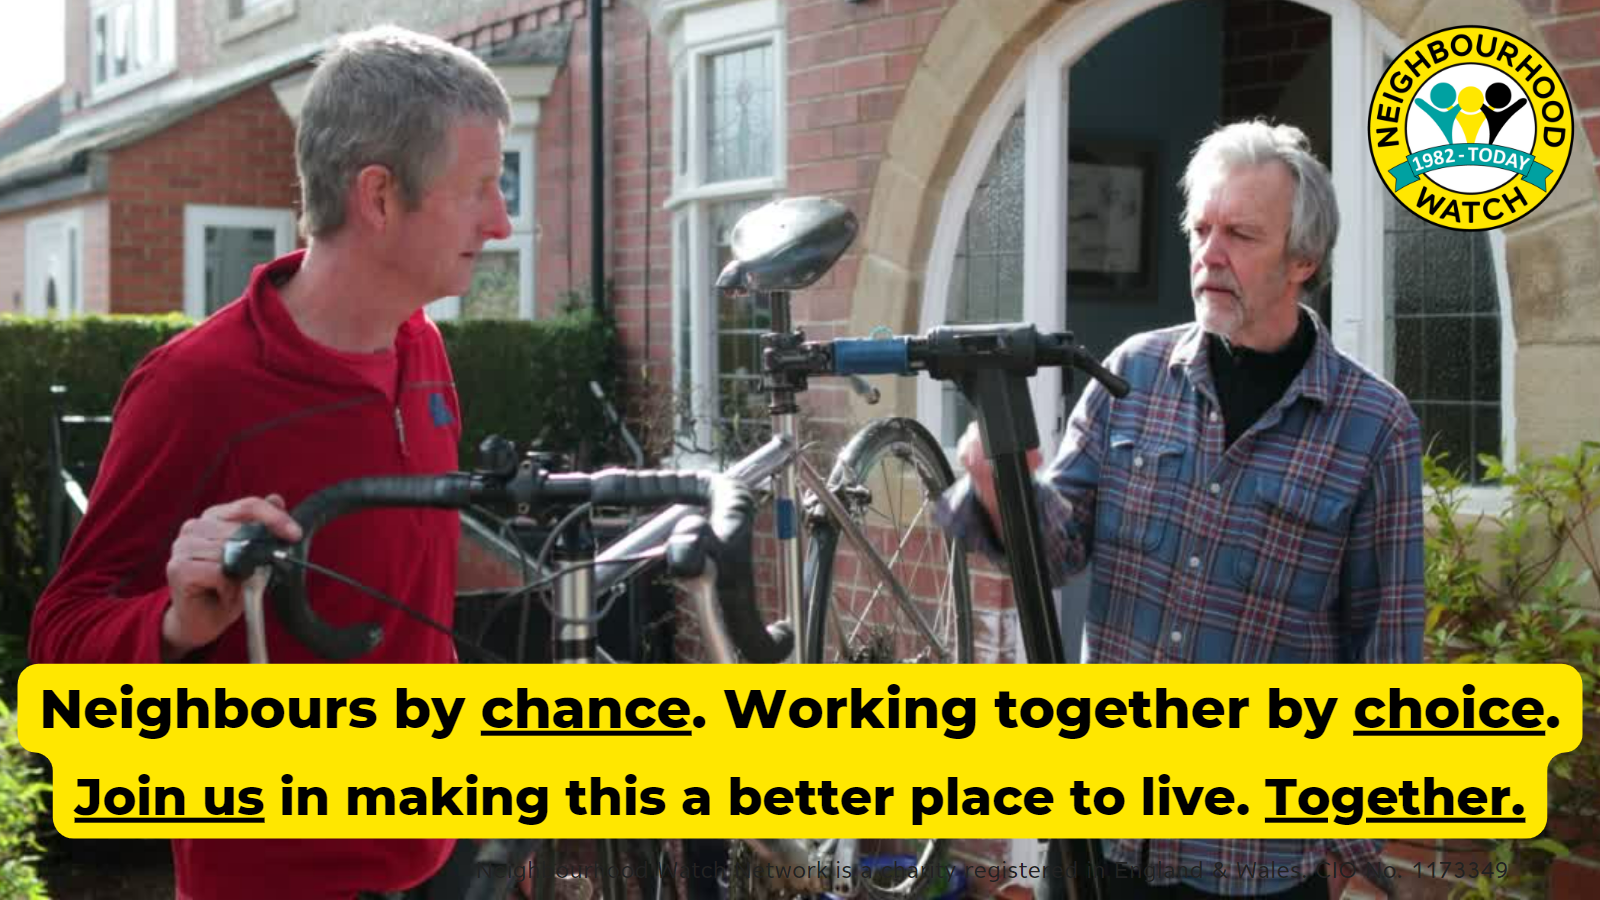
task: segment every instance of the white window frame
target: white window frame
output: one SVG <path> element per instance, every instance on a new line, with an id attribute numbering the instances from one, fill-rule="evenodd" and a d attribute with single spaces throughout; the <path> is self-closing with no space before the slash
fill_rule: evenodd
<path id="1" fill-rule="evenodd" d="M 519 128 L 507 134 L 502 145 L 503 152 L 519 153 L 519 214 L 510 219 L 512 232 L 507 238 L 487 241 L 482 249 L 486 252 L 514 252 L 518 254 L 519 291 L 518 318 L 523 320 L 536 319 L 534 273 L 534 263 L 538 232 L 534 191 L 536 183 L 534 172 L 537 163 L 533 131 L 529 128 Z M 427 314 L 436 321 L 451 321 L 460 318 L 461 297 L 449 296 L 428 303 Z"/>
<path id="2" fill-rule="evenodd" d="M 205 228 L 239 228 L 248 229 L 269 228 L 274 231 L 274 257 L 283 256 L 295 247 L 295 216 L 293 210 L 287 209 L 189 204 L 184 207 L 184 310 L 186 315 L 197 320 L 206 317 L 205 300 Z"/>
<path id="3" fill-rule="evenodd" d="M 1359 247 L 1359 255 L 1340 268 L 1336 251 L 1336 280 L 1341 272 L 1359 272 L 1361 290 L 1358 305 L 1335 309 L 1334 336 L 1341 347 L 1359 348 L 1350 352 L 1375 371 L 1392 378 L 1387 361 L 1389 335 L 1386 330 L 1389 297 L 1385 280 L 1383 209 L 1394 200 L 1380 180 L 1373 180 L 1353 195 L 1366 206 L 1354 212 L 1363 224 L 1351 242 Z M 1501 458 L 1509 470 L 1516 471 L 1516 430 L 1514 378 L 1517 346 L 1512 311 L 1512 297 L 1506 264 L 1504 231 L 1499 229 L 1488 232 L 1499 307 Z M 1363 84 L 1376 85 L 1386 70 L 1385 57 L 1397 57 L 1407 44 L 1374 18 L 1366 16 L 1361 69 L 1354 74 Z M 1471 515 L 1499 515 L 1509 510 L 1512 492 L 1507 487 L 1470 485 L 1460 489 L 1461 512 Z M 1361 152 L 1370 154 L 1365 133 L 1355 129 Z M 1365 105 L 1358 112 L 1343 114 L 1366 116 Z M 1341 212 L 1345 205 L 1345 194 L 1340 192 Z M 1341 229 L 1341 238 L 1351 231 L 1348 226 Z M 1336 105 L 1334 115 L 1341 115 Z"/>
<path id="4" fill-rule="evenodd" d="M 744 0 L 735 3 L 707 2 L 682 9 L 669 22 L 669 45 L 673 48 L 672 71 L 674 96 L 672 158 L 673 190 L 663 207 L 673 213 L 673 349 L 672 388 L 676 392 L 681 361 L 688 356 L 695 393 L 689 400 L 696 433 L 687 436 L 696 447 L 711 447 L 713 421 L 718 410 L 714 275 L 709 269 L 713 241 L 708 210 L 716 202 L 779 196 L 785 190 L 787 161 L 786 55 L 784 12 L 774 0 Z M 712 183 L 705 183 L 706 154 L 704 85 L 710 57 L 763 45 L 771 46 L 773 97 L 773 156 L 770 176 Z M 677 325 L 682 314 L 677 286 L 682 283 L 682 266 L 688 266 L 691 346 L 685 346 Z M 688 247 L 682 247 L 680 224 L 687 223 Z M 686 155 L 687 167 L 678 163 Z"/>
<path id="5" fill-rule="evenodd" d="M 294 0 L 227 0 L 229 8 L 229 17 L 236 20 L 247 18 L 251 16 L 277 7 L 294 4 Z"/>
<path id="6" fill-rule="evenodd" d="M 503 151 L 519 154 L 519 208 L 517 216 L 511 219 L 512 236 L 525 233 L 531 235 L 535 228 L 534 168 L 537 162 L 534 137 L 531 130 L 519 129 L 509 132 L 503 141 Z"/>
<path id="7" fill-rule="evenodd" d="M 525 242 L 520 243 L 514 235 L 511 239 L 489 241 L 484 244 L 482 252 L 511 252 L 517 254 L 519 279 L 519 319 L 526 320 L 535 318 L 533 306 L 533 248 Z M 428 316 L 436 321 L 453 321 L 460 318 L 461 297 L 457 296 L 446 296 L 431 302 L 426 307 Z"/>
<path id="8" fill-rule="evenodd" d="M 87 38 L 90 93 L 90 102 L 99 102 L 128 92 L 173 72 L 176 68 L 176 15 L 175 0 L 153 0 L 152 5 L 157 20 L 155 24 L 156 60 L 148 66 L 117 77 L 112 71 L 113 49 L 118 40 L 114 31 L 118 8 L 133 7 L 129 20 L 137 22 L 136 16 L 139 0 L 91 0 Z M 106 22 L 106 47 L 96 47 L 96 22 L 103 18 Z M 103 50 L 106 74 L 103 80 L 97 79 L 97 49 Z M 140 28 L 149 26 L 145 24 L 135 26 L 136 41 Z"/>
<path id="9" fill-rule="evenodd" d="M 24 237 L 25 252 L 24 265 L 24 315 L 44 317 L 47 313 L 44 290 L 48 277 L 42 256 L 49 233 L 59 229 L 65 238 L 70 260 L 69 284 L 59 287 L 65 296 L 58 294 L 58 314 L 64 317 L 84 314 L 85 308 L 83 270 L 83 210 L 71 210 L 28 220 L 25 226 Z"/>
<path id="10" fill-rule="evenodd" d="M 1045 331 L 1066 328 L 1064 273 L 1057 248 L 1066 246 L 1066 182 L 1068 73 L 1072 64 L 1123 24 L 1173 0 L 1125 0 L 1074 5 L 1046 34 L 1026 49 L 980 120 L 945 193 L 928 257 L 920 326 L 924 330 L 944 324 L 950 300 L 954 258 L 966 213 L 994 150 L 1013 114 L 1025 103 L 1025 149 L 1023 317 Z M 1333 255 L 1334 276 L 1330 330 L 1340 348 L 1377 373 L 1387 375 L 1382 203 L 1391 202 L 1373 173 L 1369 149 L 1362 129 L 1334 128 L 1330 162 L 1343 222 Z M 1383 53 L 1397 53 L 1404 43 L 1352 0 L 1295 0 L 1330 16 L 1332 122 L 1363 121 L 1371 101 L 1371 89 L 1383 72 Z M 1502 456 L 1514 460 L 1513 372 L 1515 347 L 1502 232 L 1491 232 L 1501 306 L 1501 386 Z M 1066 414 L 1059 370 L 1043 368 L 1029 383 L 1043 451 L 1052 454 L 1064 431 Z M 917 380 L 917 416 L 942 438 L 945 425 L 941 382 Z M 1502 508 L 1509 494 L 1503 488 L 1468 488 L 1466 506 L 1486 510 Z M 1036 160 L 1056 160 L 1056 165 L 1037 165 Z"/>
<path id="11" fill-rule="evenodd" d="M 299 0 L 223 0 L 226 4 L 226 20 L 217 31 L 221 43 L 227 43 L 266 29 L 295 17 Z"/>

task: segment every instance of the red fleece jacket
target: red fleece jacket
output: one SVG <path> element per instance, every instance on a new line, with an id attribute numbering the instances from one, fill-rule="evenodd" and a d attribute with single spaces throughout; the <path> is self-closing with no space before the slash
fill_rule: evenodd
<path id="1" fill-rule="evenodd" d="M 299 331 L 274 286 L 299 269 L 303 250 L 256 269 L 245 296 L 148 355 L 130 377 L 115 408 L 110 440 L 85 515 L 66 551 L 60 570 L 37 605 L 30 636 L 30 659 L 44 663 L 159 663 L 160 624 L 169 600 L 165 566 L 181 523 L 213 505 L 248 496 L 282 495 L 291 508 L 317 489 L 354 477 L 455 471 L 461 412 L 439 330 L 419 311 L 402 324 L 395 341 L 399 378 L 382 387 Z M 178 892 L 194 900 L 273 898 L 347 898 L 359 891 L 393 891 L 421 882 L 441 866 L 453 847 L 452 840 L 173 840 Z M 452 620 L 459 521 L 451 511 L 400 509 L 363 512 L 335 520 L 316 534 L 310 558 L 405 602 L 447 626 Z M 360 663 L 451 663 L 456 655 L 450 638 L 344 585 L 312 573 L 307 586 L 317 611 L 334 625 L 371 620 L 384 626 L 384 642 Z M 195 657 L 208 662 L 247 662 L 246 634 L 242 619 Z M 319 662 L 279 626 L 269 611 L 267 640 L 272 662 Z"/>

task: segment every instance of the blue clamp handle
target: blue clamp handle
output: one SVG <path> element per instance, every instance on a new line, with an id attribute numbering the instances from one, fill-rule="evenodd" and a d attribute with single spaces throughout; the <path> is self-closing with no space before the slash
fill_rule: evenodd
<path id="1" fill-rule="evenodd" d="M 833 342 L 834 360 L 834 373 L 840 375 L 873 375 L 877 374 L 910 375 L 906 340 L 892 337 L 885 339 L 838 339 Z"/>

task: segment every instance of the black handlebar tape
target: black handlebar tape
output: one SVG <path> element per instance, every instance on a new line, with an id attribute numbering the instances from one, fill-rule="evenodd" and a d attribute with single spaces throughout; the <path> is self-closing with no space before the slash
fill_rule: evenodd
<path id="1" fill-rule="evenodd" d="M 642 508 L 680 504 L 709 505 L 713 498 L 709 474 L 697 471 L 640 471 L 625 469 L 607 469 L 590 475 L 590 501 L 599 506 L 618 506 Z"/>
<path id="2" fill-rule="evenodd" d="M 754 574 L 751 538 L 756 512 L 756 501 L 748 488 L 728 475 L 708 475 L 711 505 L 708 518 L 717 545 L 710 551 L 717 564 L 718 599 L 730 637 L 745 659 L 755 663 L 780 663 L 791 654 L 794 643 L 794 631 L 791 623 L 779 623 L 769 627 L 763 622 L 754 592 Z"/>
<path id="3" fill-rule="evenodd" d="M 704 551 L 717 562 L 717 594 L 729 636 L 744 657 L 754 663 L 777 663 L 787 658 L 793 649 L 793 629 L 786 625 L 765 626 L 755 601 L 751 536 L 756 510 L 754 496 L 740 482 L 724 474 L 693 471 L 630 472 L 626 470 L 605 470 L 592 476 L 591 500 L 598 505 L 653 506 L 688 503 L 706 506 L 711 533 L 700 538 Z"/>
<path id="4" fill-rule="evenodd" d="M 306 561 L 313 534 L 321 527 L 341 515 L 367 508 L 400 506 L 460 509 L 473 503 L 475 480 L 470 476 L 458 473 L 445 475 L 361 478 L 342 482 L 314 494 L 297 506 L 291 515 L 302 527 L 304 539 L 290 547 L 289 556 L 298 563 Z M 382 627 L 370 622 L 341 627 L 331 626 L 312 609 L 305 589 L 305 566 L 289 565 L 281 568 L 273 593 L 274 607 L 286 630 L 320 657 L 334 662 L 353 659 L 374 650 L 382 639 Z"/>

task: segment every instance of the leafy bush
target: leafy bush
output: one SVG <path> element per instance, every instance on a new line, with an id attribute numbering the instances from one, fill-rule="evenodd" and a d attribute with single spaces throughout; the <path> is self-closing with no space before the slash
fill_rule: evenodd
<path id="1" fill-rule="evenodd" d="M 1574 666 L 1582 678 L 1586 737 L 1576 750 L 1553 758 L 1550 767 L 1552 825 L 1566 830 L 1531 841 L 1499 841 L 1491 849 L 1493 860 L 1514 863 L 1511 877 L 1459 885 L 1455 897 L 1492 898 L 1516 889 L 1520 896 L 1537 896 L 1543 872 L 1552 856 L 1567 856 L 1566 842 L 1586 843 L 1600 839 L 1600 825 L 1591 812 L 1600 801 L 1600 738 L 1593 733 L 1600 718 L 1600 630 L 1595 623 L 1595 609 L 1584 606 L 1600 573 L 1600 551 L 1591 522 L 1600 508 L 1600 444 L 1585 442 L 1572 454 L 1522 462 L 1513 472 L 1492 456 L 1481 457 L 1487 476 L 1509 489 L 1511 502 L 1502 514 L 1471 517 L 1461 512 L 1464 485 L 1440 458 L 1424 460 L 1426 482 L 1434 490 L 1428 505 L 1432 524 L 1426 541 L 1429 648 L 1436 663 L 1564 663 Z"/>
<path id="2" fill-rule="evenodd" d="M 15 715 L 9 706 L 0 702 L 0 897 L 32 900 L 46 897 L 45 886 L 35 870 L 41 850 L 33 834 L 36 823 L 48 810 L 43 796 L 49 789 L 33 766 L 29 754 L 17 743 Z"/>

